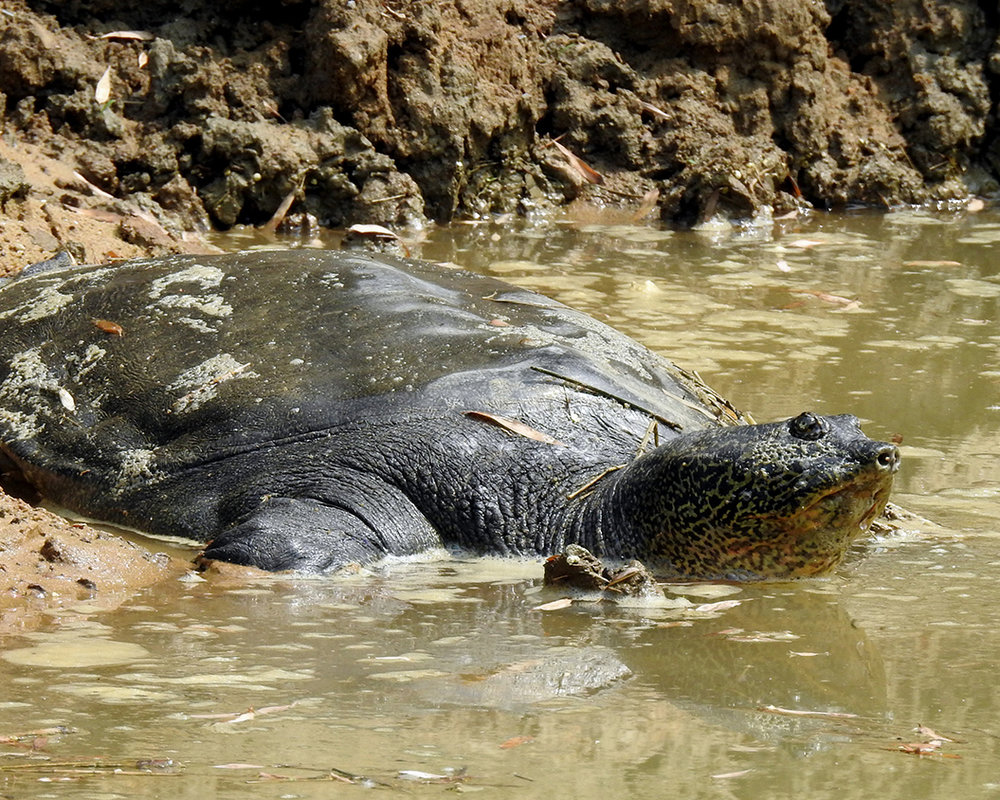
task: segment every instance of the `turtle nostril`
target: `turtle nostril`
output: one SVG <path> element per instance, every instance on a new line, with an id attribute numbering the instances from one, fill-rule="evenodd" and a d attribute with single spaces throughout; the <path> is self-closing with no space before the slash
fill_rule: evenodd
<path id="1" fill-rule="evenodd" d="M 899 453 L 898 449 L 895 445 L 887 444 L 880 449 L 876 457 L 876 462 L 880 468 L 893 472 L 897 470 L 899 465 Z"/>

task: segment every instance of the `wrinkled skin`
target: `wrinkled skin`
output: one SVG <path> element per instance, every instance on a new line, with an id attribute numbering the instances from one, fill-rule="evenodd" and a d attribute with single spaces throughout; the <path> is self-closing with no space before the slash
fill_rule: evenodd
<path id="1" fill-rule="evenodd" d="M 157 259 L 111 266 L 39 270 L 0 288 L 0 451 L 6 464 L 52 500 L 92 517 L 151 532 L 209 541 L 206 556 L 273 569 L 326 570 L 445 545 L 501 555 L 550 554 L 575 541 L 601 557 L 646 559 L 665 574 L 689 577 L 780 578 L 828 571 L 884 505 L 899 457 L 894 446 L 865 438 L 853 418 L 803 415 L 784 422 L 753 426 L 696 379 L 608 327 L 552 301 L 489 278 L 390 257 L 316 251 Z M 662 445 L 647 448 L 651 431 Z"/>

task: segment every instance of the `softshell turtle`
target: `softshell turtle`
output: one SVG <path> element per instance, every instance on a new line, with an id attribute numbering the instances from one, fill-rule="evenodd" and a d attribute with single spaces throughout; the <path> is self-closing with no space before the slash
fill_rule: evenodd
<path id="1" fill-rule="evenodd" d="M 0 286 L 0 458 L 48 498 L 84 515 L 148 532 L 207 541 L 206 556 L 270 569 L 326 570 L 446 546 L 499 555 L 548 555 L 576 542 L 604 558 L 639 558 L 664 575 L 691 578 L 760 579 L 812 575 L 832 569 L 885 505 L 899 456 L 895 445 L 867 439 L 852 416 L 803 415 L 755 426 L 693 376 L 591 317 L 489 277 L 421 262 L 360 253 L 297 250 L 210 256 L 175 256 L 107 265 L 36 270 Z"/>

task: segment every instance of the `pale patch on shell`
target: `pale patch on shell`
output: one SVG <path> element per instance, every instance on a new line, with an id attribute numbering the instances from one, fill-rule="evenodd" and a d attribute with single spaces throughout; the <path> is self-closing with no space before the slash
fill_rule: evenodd
<path id="1" fill-rule="evenodd" d="M 75 379 L 78 381 L 94 368 L 99 361 L 107 354 L 106 350 L 94 344 L 90 344 L 81 355 L 73 354 L 67 355 L 65 359 L 68 367 L 75 367 Z"/>
<path id="2" fill-rule="evenodd" d="M 40 290 L 31 302 L 27 302 L 5 313 L 14 315 L 20 322 L 29 322 L 51 316 L 73 301 L 73 296 L 60 292 L 58 288 L 49 286 Z"/>
<path id="3" fill-rule="evenodd" d="M 167 295 L 157 300 L 157 305 L 166 309 L 178 309 L 193 310 L 212 317 L 223 318 L 232 315 L 233 307 L 227 303 L 221 295 L 215 294 L 205 294 L 203 295 Z"/>
<path id="4" fill-rule="evenodd" d="M 10 361 L 10 372 L 0 385 L 0 420 L 15 439 L 28 439 L 36 435 L 44 426 L 39 417 L 50 411 L 50 402 L 43 396 L 48 394 L 52 400 L 59 396 L 61 388 L 42 359 L 40 345 L 15 354 Z M 27 412 L 14 410 L 14 406 L 27 406 Z"/>
<path id="5" fill-rule="evenodd" d="M 135 448 L 121 451 L 121 460 L 119 476 L 115 488 L 120 491 L 138 479 L 148 480 L 154 477 L 152 466 L 155 455 L 154 451 L 147 449 Z"/>
<path id="6" fill-rule="evenodd" d="M 185 269 L 169 273 L 151 282 L 148 294 L 151 300 L 158 300 L 164 295 L 169 287 L 179 283 L 195 283 L 203 290 L 219 287 L 226 274 L 219 268 L 195 264 Z"/>
<path id="7" fill-rule="evenodd" d="M 258 377 L 258 373 L 252 371 L 249 363 L 241 363 L 228 353 L 223 353 L 212 357 L 183 372 L 166 388 L 171 391 L 189 390 L 174 402 L 172 408 L 173 414 L 197 409 L 207 401 L 215 397 L 220 384 L 232 379 Z"/>
<path id="8" fill-rule="evenodd" d="M 219 268 L 195 264 L 187 268 L 170 273 L 154 280 L 150 284 L 148 295 L 161 312 L 174 314 L 179 310 L 187 311 L 189 315 L 179 316 L 175 320 L 201 332 L 210 333 L 216 330 L 208 321 L 190 316 L 191 311 L 218 320 L 232 315 L 233 308 L 221 294 L 210 290 L 219 288 L 226 274 Z M 172 288 L 178 285 L 184 285 L 189 288 L 192 283 L 197 287 L 197 291 L 190 293 L 175 293 Z"/>

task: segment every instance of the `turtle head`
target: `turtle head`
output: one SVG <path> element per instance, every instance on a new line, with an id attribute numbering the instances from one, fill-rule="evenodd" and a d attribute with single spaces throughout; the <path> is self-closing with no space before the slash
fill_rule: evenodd
<path id="1" fill-rule="evenodd" d="M 616 487 L 616 514 L 635 535 L 636 555 L 683 577 L 749 579 L 789 578 L 822 574 L 837 566 L 851 542 L 864 533 L 885 506 L 900 456 L 895 445 L 870 439 L 861 430 L 855 416 L 821 416 L 807 412 L 782 422 L 708 429 L 679 436 L 623 469 Z"/>

